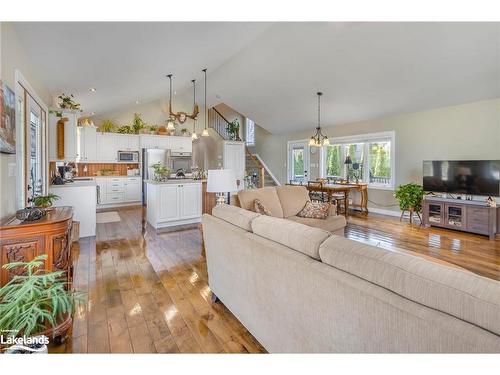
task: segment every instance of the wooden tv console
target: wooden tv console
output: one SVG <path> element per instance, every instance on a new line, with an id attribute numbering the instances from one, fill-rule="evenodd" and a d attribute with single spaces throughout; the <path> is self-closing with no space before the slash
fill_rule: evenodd
<path id="1" fill-rule="evenodd" d="M 500 233 L 500 207 L 488 207 L 485 202 L 471 200 L 467 200 L 432 197 L 425 197 L 423 203 L 423 215 L 422 222 L 424 226 L 432 226 L 458 230 L 478 234 L 487 235 L 491 239 L 495 238 L 496 233 Z"/>

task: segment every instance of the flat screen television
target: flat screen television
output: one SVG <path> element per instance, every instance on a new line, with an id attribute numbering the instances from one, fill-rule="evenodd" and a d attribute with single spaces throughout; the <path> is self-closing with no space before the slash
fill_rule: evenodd
<path id="1" fill-rule="evenodd" d="M 425 191 L 488 196 L 500 196 L 500 160 L 469 160 L 463 161 L 449 160 L 447 161 L 423 161 L 423 188 Z"/>

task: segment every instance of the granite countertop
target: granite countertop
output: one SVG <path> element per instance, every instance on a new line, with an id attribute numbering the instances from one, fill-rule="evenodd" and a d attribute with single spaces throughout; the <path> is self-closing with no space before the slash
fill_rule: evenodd
<path id="1" fill-rule="evenodd" d="M 184 179 L 170 179 L 164 182 L 160 182 L 152 180 L 146 180 L 146 183 L 154 185 L 160 185 L 177 184 L 181 184 L 198 183 L 202 183 L 203 181 L 204 180 Z"/>

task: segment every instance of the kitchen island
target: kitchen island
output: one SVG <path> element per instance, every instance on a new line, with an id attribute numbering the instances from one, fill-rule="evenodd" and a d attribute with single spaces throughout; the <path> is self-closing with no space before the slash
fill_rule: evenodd
<path id="1" fill-rule="evenodd" d="M 157 229 L 197 223 L 201 222 L 202 210 L 202 181 L 189 179 L 173 179 L 163 182 L 159 182 L 152 180 L 146 180 L 147 190 L 147 221 L 153 228 Z"/>

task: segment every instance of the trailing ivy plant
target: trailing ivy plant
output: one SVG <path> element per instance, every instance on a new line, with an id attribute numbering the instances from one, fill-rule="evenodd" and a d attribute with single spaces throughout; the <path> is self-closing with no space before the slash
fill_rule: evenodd
<path id="1" fill-rule="evenodd" d="M 75 306 L 82 301 L 84 295 L 80 292 L 75 292 L 66 289 L 65 271 L 48 272 L 42 269 L 44 263 L 47 259 L 47 255 L 41 255 L 28 262 L 13 262 L 1 266 L 7 270 L 22 270 L 23 275 L 16 275 L 5 285 L 0 290 L 0 331 L 10 331 L 17 332 L 17 335 L 24 335 L 28 336 L 43 332 L 50 326 L 54 327 L 75 311 Z"/>
<path id="2" fill-rule="evenodd" d="M 401 210 L 408 210 L 412 209 L 413 211 L 420 212 L 422 207 L 422 203 L 424 192 L 422 186 L 414 183 L 410 183 L 399 186 L 394 195 L 399 202 L 399 206 Z"/>

